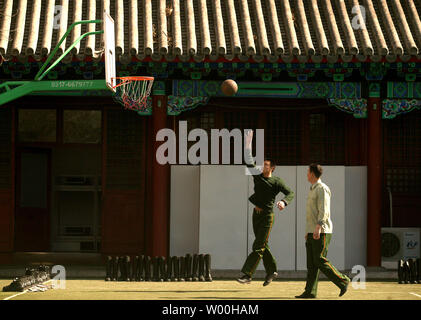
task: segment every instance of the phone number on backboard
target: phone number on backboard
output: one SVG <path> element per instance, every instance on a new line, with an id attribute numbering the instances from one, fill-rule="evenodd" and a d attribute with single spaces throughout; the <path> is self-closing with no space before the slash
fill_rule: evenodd
<path id="1" fill-rule="evenodd" d="M 54 88 L 90 88 L 94 86 L 94 82 L 92 81 L 55 81 L 51 82 L 51 87 Z"/>

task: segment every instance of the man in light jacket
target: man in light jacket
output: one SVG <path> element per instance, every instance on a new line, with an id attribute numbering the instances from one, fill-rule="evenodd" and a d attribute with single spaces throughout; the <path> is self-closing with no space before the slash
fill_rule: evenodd
<path id="1" fill-rule="evenodd" d="M 323 170 L 321 166 L 317 164 L 310 164 L 307 174 L 307 178 L 311 185 L 307 200 L 306 209 L 306 235 L 307 271 L 308 269 L 306 285 L 304 293 L 295 298 L 316 298 L 317 294 L 318 281 L 319 271 L 322 271 L 327 277 L 331 281 L 340 288 L 340 292 L 339 296 L 342 296 L 347 290 L 350 280 L 347 276 L 339 272 L 329 261 L 326 257 L 333 230 L 332 222 L 330 218 L 330 203 L 331 193 L 329 187 L 320 180 Z"/>

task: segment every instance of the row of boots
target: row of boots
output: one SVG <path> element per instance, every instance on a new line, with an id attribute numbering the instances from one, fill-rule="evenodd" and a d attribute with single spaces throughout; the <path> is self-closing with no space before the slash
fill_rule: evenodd
<path id="1" fill-rule="evenodd" d="M 401 284 L 410 284 L 408 283 L 415 284 L 420 283 L 421 285 L 421 263 L 419 257 L 418 259 L 400 260 L 398 262 L 398 283 Z"/>
<path id="2" fill-rule="evenodd" d="M 134 257 L 126 256 L 114 257 L 108 256 L 106 262 L 106 276 L 105 281 L 195 281 L 212 281 L 211 272 L 211 255 L 196 254 L 192 255 L 188 254 L 184 257 L 177 257 L 175 256 L 166 258 L 162 257 L 138 256 Z"/>

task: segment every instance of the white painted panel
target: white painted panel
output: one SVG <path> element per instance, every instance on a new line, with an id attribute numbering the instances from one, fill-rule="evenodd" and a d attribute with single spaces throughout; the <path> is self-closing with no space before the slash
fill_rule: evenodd
<path id="1" fill-rule="evenodd" d="M 305 236 L 306 214 L 306 202 L 308 193 L 310 186 L 309 182 L 307 180 L 307 166 L 296 166 L 297 185 L 296 202 L 297 212 L 296 241 L 297 246 L 296 257 L 297 264 L 296 266 L 297 270 L 306 270 L 306 259 Z"/>
<path id="2" fill-rule="evenodd" d="M 199 227 L 200 185 L 200 166 L 192 166 L 172 165 L 171 168 L 170 217 L 170 256 L 183 256 L 188 253 L 194 254 L 199 252 Z"/>
<path id="3" fill-rule="evenodd" d="M 366 265 L 367 243 L 367 167 L 346 167 L 345 171 L 346 175 L 346 224 L 346 236 L 345 240 L 346 248 L 346 261 L 345 268 L 349 270 L 356 265 Z"/>
<path id="4" fill-rule="evenodd" d="M 274 212 L 275 213 L 274 222 L 269 239 L 269 247 L 277 263 L 278 270 L 295 270 L 296 236 L 296 199 L 294 198 L 292 202 L 281 212 L 275 205 Z M 295 166 L 277 166 L 274 172 L 274 176 L 278 176 L 282 178 L 288 187 L 295 193 L 296 191 L 296 171 Z M 249 201 L 248 238 L 248 253 L 251 252 L 253 242 L 255 238 L 253 230 L 252 221 L 253 206 Z M 254 193 L 254 187 L 253 178 L 249 176 L 249 196 Z M 278 200 L 283 200 L 284 196 L 281 192 L 276 198 L 275 204 Z M 264 270 L 263 263 L 262 261 L 256 270 Z"/>
<path id="5" fill-rule="evenodd" d="M 332 195 L 331 200 L 331 218 L 333 225 L 333 233 L 327 256 L 334 266 L 336 266 L 339 270 L 343 270 L 345 266 L 345 167 L 341 166 L 324 166 L 324 172 L 321 178 L 323 182 L 329 186 Z M 309 191 L 310 185 L 307 179 L 307 166 L 298 166 L 297 169 L 297 270 L 306 270 L 306 264 L 305 233 L 306 211 L 305 211 L 307 196 Z"/>
<path id="6" fill-rule="evenodd" d="M 247 212 L 248 178 L 245 174 L 244 166 L 236 166 L 222 165 L 216 166 L 208 165 L 200 166 L 200 218 L 199 251 L 204 254 L 209 253 L 212 257 L 212 269 L 241 269 L 247 253 Z"/>

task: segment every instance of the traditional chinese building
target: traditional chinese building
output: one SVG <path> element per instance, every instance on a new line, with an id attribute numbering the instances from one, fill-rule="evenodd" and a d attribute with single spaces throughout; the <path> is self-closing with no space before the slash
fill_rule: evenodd
<path id="1" fill-rule="evenodd" d="M 393 198 L 393 227 L 421 227 L 421 206 L 419 200 L 421 189 L 421 2 L 417 0 L 170 0 L 85 1 L 51 0 L 2 0 L 0 4 L 0 78 L 2 82 L 31 80 L 65 31 L 74 21 L 100 19 L 104 8 L 110 12 L 116 24 L 117 75 L 148 75 L 156 77 L 149 105 L 138 113 L 125 110 L 114 102 L 108 90 L 80 90 L 35 93 L 0 106 L 0 252 L 5 261 L 16 251 L 66 251 L 77 252 L 169 254 L 170 240 L 170 165 L 162 166 L 155 161 L 156 133 L 164 127 L 176 130 L 180 120 L 187 120 L 190 128 L 265 129 L 265 152 L 273 157 L 279 166 L 305 166 L 314 161 L 326 166 L 367 167 L 367 213 L 366 226 L 368 266 L 379 266 L 381 258 L 381 227 L 390 226 L 390 193 Z M 47 77 L 59 87 L 61 80 L 92 80 L 105 78 L 101 35 L 86 37 Z M 224 97 L 220 90 L 220 83 L 227 78 L 236 79 L 240 89 L 235 97 Z M 82 25 L 75 28 L 67 42 L 62 45 L 61 53 L 82 34 L 100 27 Z"/>

